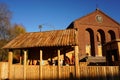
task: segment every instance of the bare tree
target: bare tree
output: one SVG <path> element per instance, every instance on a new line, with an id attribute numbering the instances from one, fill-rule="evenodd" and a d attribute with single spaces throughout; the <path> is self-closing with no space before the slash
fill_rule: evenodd
<path id="1" fill-rule="evenodd" d="M 6 57 L 7 59 L 7 55 L 6 50 L 1 49 L 2 47 L 3 46 L 8 42 L 9 34 L 10 23 L 11 15 L 11 11 L 9 10 L 7 5 L 3 3 L 0 3 L 0 61 L 4 59 L 4 61 Z"/>
<path id="2" fill-rule="evenodd" d="M 7 52 L 8 54 L 7 50 L 1 49 L 4 45 L 5 45 L 11 40 L 17 36 L 22 33 L 25 33 L 26 31 L 24 26 L 16 24 L 12 26 L 11 27 L 10 19 L 11 21 L 11 17 L 12 15 L 10 10 L 9 10 L 7 5 L 3 3 L 0 3 L 0 61 L 6 61 L 7 59 Z"/>
<path id="3" fill-rule="evenodd" d="M 10 26 L 11 12 L 8 8 L 6 4 L 2 3 L 0 3 L 0 40 L 7 40 L 9 36 L 9 32 L 8 34 L 9 31 L 8 31 L 10 27 Z"/>

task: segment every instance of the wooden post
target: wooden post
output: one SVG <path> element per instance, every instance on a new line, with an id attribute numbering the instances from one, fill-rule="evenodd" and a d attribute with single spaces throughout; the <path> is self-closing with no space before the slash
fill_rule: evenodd
<path id="1" fill-rule="evenodd" d="M 120 42 L 117 42 L 118 46 L 118 50 L 119 60 L 120 63 L 120 45 L 119 47 L 120 43 Z"/>
<path id="2" fill-rule="evenodd" d="M 20 50 L 20 63 L 22 66 L 22 50 Z"/>
<path id="3" fill-rule="evenodd" d="M 24 80 L 26 79 L 26 66 L 27 64 L 26 65 L 27 61 L 26 63 L 27 59 L 27 51 L 24 51 Z"/>
<path id="4" fill-rule="evenodd" d="M 78 50 L 79 52 L 78 46 L 73 47 L 76 49 L 74 49 L 75 51 L 75 74 L 76 78 L 80 79 L 78 78 L 80 78 L 80 74 L 78 73 L 80 73 L 79 68 L 79 63 L 78 52 L 79 54 Z"/>
<path id="5" fill-rule="evenodd" d="M 39 64 L 40 68 L 40 72 L 39 70 L 40 76 L 40 80 L 42 80 L 42 50 L 40 50 L 40 66 Z"/>
<path id="6" fill-rule="evenodd" d="M 22 57 L 20 55 L 20 64 L 22 64 Z"/>
<path id="7" fill-rule="evenodd" d="M 58 79 L 60 79 L 60 50 L 58 50 Z"/>
<path id="8" fill-rule="evenodd" d="M 12 75 L 11 77 L 12 73 L 12 68 L 13 56 L 13 52 L 10 50 L 8 54 L 9 55 L 8 64 L 8 72 L 9 70 L 8 75 L 9 79 L 12 79 Z"/>

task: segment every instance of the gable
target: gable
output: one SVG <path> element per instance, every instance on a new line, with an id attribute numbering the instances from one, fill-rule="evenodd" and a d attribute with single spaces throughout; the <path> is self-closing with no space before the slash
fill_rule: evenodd
<path id="1" fill-rule="evenodd" d="M 114 20 L 110 17 L 101 11 L 97 9 L 95 9 L 97 10 L 85 16 L 83 16 L 83 17 L 76 20 L 73 22 L 76 22 L 80 24 L 85 24 L 92 25 L 105 26 L 112 26 L 110 27 L 114 26 L 113 27 L 119 26 L 119 23 Z"/>

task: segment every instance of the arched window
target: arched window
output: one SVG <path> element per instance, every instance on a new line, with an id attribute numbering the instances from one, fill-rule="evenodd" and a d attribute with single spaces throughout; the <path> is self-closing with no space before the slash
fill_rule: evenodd
<path id="1" fill-rule="evenodd" d="M 89 47 L 90 52 L 89 52 L 91 56 L 95 56 L 95 51 L 94 38 L 94 33 L 92 29 L 88 28 L 86 30 L 86 36 L 87 34 L 86 39 L 90 39 L 88 40 L 89 42 L 89 44 L 86 44 L 86 47 Z M 88 50 L 87 48 L 86 50 Z M 88 37 L 89 37 L 90 38 L 88 38 Z"/>
<path id="2" fill-rule="evenodd" d="M 103 30 L 99 29 L 98 32 L 99 36 L 98 34 L 99 38 L 99 42 L 101 43 L 101 45 L 105 44 L 106 40 L 105 39 L 105 34 Z"/>
<path id="3" fill-rule="evenodd" d="M 106 41 L 105 38 L 105 32 L 103 30 L 99 29 L 97 35 L 98 47 L 98 55 L 100 55 L 104 56 L 103 48 L 102 45 L 103 47 L 103 43 L 104 45 Z"/>
<path id="4" fill-rule="evenodd" d="M 107 32 L 111 35 L 110 36 L 111 41 L 115 39 L 116 39 L 115 32 L 111 30 L 110 30 Z"/>

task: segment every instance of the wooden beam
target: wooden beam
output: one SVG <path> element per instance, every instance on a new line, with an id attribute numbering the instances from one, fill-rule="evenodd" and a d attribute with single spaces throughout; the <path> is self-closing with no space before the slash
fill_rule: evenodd
<path id="1" fill-rule="evenodd" d="M 79 67 L 79 56 L 78 58 L 79 51 L 79 47 L 77 46 L 74 47 L 75 53 L 75 72 L 76 78 L 78 78 L 79 80 L 80 75 L 79 72 L 80 74 Z"/>
<path id="2" fill-rule="evenodd" d="M 12 66 L 13 58 L 13 54 L 12 50 L 9 50 L 8 55 L 9 56 L 8 61 L 8 75 L 9 79 L 12 79 Z"/>
<path id="3" fill-rule="evenodd" d="M 60 79 L 60 50 L 58 48 L 58 79 Z"/>
<path id="4" fill-rule="evenodd" d="M 40 75 L 40 80 L 42 80 L 42 50 L 40 50 L 40 65 L 39 63 L 40 69 L 39 71 Z"/>
<path id="5" fill-rule="evenodd" d="M 27 61 L 27 51 L 25 49 L 24 54 L 24 80 L 26 80 L 26 67 L 27 63 L 26 65 Z"/>

